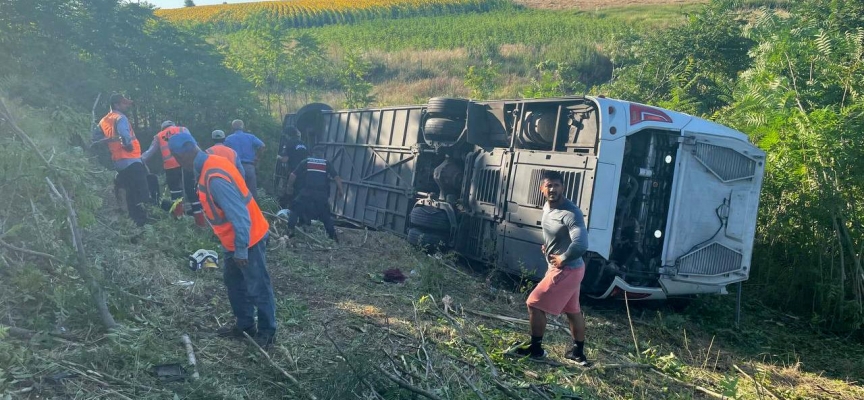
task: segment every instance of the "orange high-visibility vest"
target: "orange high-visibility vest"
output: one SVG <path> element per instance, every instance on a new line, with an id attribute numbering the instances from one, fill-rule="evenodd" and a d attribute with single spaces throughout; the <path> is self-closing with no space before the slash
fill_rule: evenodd
<path id="1" fill-rule="evenodd" d="M 129 127 L 130 136 L 132 143 L 132 150 L 126 150 L 121 143 L 120 138 L 116 131 L 116 123 L 122 115 L 112 110 L 99 122 L 105 138 L 109 139 L 108 146 L 113 161 L 128 159 L 141 158 L 140 144 L 136 137 L 130 122 Z"/>
<path id="2" fill-rule="evenodd" d="M 206 150 L 206 153 L 219 156 L 228 159 L 233 165 L 237 159 L 237 154 L 234 150 L 227 146 L 222 143 L 217 143 Z"/>
<path id="3" fill-rule="evenodd" d="M 170 126 L 156 134 L 155 138 L 158 142 L 160 149 L 163 162 L 163 168 L 167 170 L 168 169 L 179 168 L 180 166 L 176 159 L 173 156 L 168 146 L 168 141 L 172 136 L 185 130 L 185 128 L 177 126 Z"/>
<path id="4" fill-rule="evenodd" d="M 225 216 L 224 212 L 215 202 L 209 188 L 210 182 L 214 179 L 224 179 L 236 187 L 242 196 L 248 210 L 251 223 L 250 230 L 249 247 L 253 246 L 265 237 L 269 229 L 269 225 L 252 195 L 248 189 L 244 180 L 235 166 L 234 162 L 218 156 L 208 156 L 200 173 L 198 184 L 198 194 L 205 215 L 224 248 L 230 251 L 235 251 L 235 233 L 232 225 Z"/>

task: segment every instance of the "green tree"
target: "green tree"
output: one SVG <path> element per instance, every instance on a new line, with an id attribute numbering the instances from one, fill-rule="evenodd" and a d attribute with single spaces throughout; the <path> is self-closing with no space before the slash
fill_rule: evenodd
<path id="1" fill-rule="evenodd" d="M 797 4 L 788 18 L 765 12 L 755 18 L 748 28 L 748 34 L 757 44 L 752 52 L 752 66 L 741 74 L 732 94 L 733 102 L 718 113 L 719 120 L 746 132 L 768 153 L 759 228 L 754 277 L 769 284 L 762 294 L 774 304 L 812 315 L 814 322 L 839 330 L 855 330 L 864 327 L 864 206 L 864 144 L 861 134 L 864 130 L 864 43 L 864 24 L 860 14 L 862 1 L 836 1 L 829 3 L 807 0 Z"/>
<path id="2" fill-rule="evenodd" d="M 344 64 L 340 73 L 340 80 L 346 99 L 345 106 L 348 108 L 360 108 L 365 107 L 374 102 L 376 97 L 372 92 L 373 85 L 366 80 L 371 64 L 358 53 L 349 50 L 345 55 L 343 60 Z"/>
<path id="3" fill-rule="evenodd" d="M 621 39 L 627 41 L 614 46 L 617 62 L 614 81 L 602 90 L 625 99 L 657 105 L 697 115 L 709 115 L 728 104 L 730 94 L 738 73 L 749 65 L 748 52 L 754 42 L 742 34 L 743 20 L 740 16 L 740 0 L 713 0 L 710 4 L 690 16 L 688 22 L 682 26 L 649 34 L 645 39 L 636 39 L 626 36 Z"/>
<path id="4" fill-rule="evenodd" d="M 545 61 L 535 66 L 539 77 L 531 78 L 531 83 L 528 87 L 524 88 L 521 94 L 523 98 L 538 98 L 562 96 L 566 94 L 566 89 L 577 85 L 574 83 L 567 84 L 562 76 L 558 63 L 549 61 Z"/>
<path id="5" fill-rule="evenodd" d="M 499 75 L 497 68 L 490 59 L 483 64 L 478 66 L 473 65 L 468 67 L 465 79 L 465 85 L 471 89 L 471 97 L 475 99 L 485 100 L 490 98 L 498 86 L 497 79 Z"/>
<path id="6" fill-rule="evenodd" d="M 195 7 L 196 5 L 193 0 L 184 0 L 184 7 Z"/>

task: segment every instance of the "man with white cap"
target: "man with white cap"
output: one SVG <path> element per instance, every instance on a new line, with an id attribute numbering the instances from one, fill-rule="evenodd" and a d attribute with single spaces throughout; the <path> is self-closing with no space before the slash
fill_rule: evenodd
<path id="1" fill-rule="evenodd" d="M 234 163 L 222 157 L 201 151 L 193 137 L 185 132 L 172 136 L 169 140 L 170 150 L 183 169 L 194 170 L 198 178 L 198 194 L 204 210 L 204 214 L 226 252 L 223 276 L 232 310 L 236 318 L 235 325 L 220 329 L 217 334 L 224 337 L 242 338 L 246 332 L 262 347 L 270 346 L 274 342 L 276 330 L 275 301 L 273 290 L 266 264 L 266 244 L 269 225 Z M 257 327 L 255 322 L 257 308 Z"/>
<path id="2" fill-rule="evenodd" d="M 238 155 L 234 150 L 224 144 L 226 136 L 224 131 L 220 130 L 214 130 L 211 134 L 213 145 L 206 150 L 207 153 L 222 156 L 230 161 L 234 162 L 241 175 L 245 175 L 245 171 Z"/>

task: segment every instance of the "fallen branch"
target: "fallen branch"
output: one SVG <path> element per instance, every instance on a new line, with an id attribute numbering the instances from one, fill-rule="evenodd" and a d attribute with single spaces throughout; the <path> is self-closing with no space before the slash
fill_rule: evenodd
<path id="1" fill-rule="evenodd" d="M 66 360 L 56 360 L 46 359 L 37 355 L 36 358 L 53 363 L 68 369 L 90 380 L 98 383 L 103 386 L 110 386 L 109 384 L 96 378 L 97 377 L 112 381 L 118 384 L 150 392 L 158 392 L 168 394 L 173 396 L 174 393 L 168 390 L 161 389 L 139 384 L 133 383 L 126 379 L 121 379 L 105 373 L 97 371 L 82 365 Z"/>
<path id="2" fill-rule="evenodd" d="M 778 394 L 774 392 L 771 388 L 760 383 L 753 377 L 748 374 L 739 367 L 733 363 L 733 368 L 735 369 L 745 377 L 753 381 L 755 386 L 764 390 L 771 395 L 774 399 L 779 400 L 784 400 L 784 398 Z"/>
<path id="3" fill-rule="evenodd" d="M 473 310 L 466 308 L 462 307 L 462 310 L 467 313 L 489 318 L 525 325 L 530 325 L 530 321 L 523 319 L 516 318 L 502 315 L 494 314 L 481 311 Z M 554 321 L 549 321 L 547 326 L 558 329 L 570 329 L 560 325 Z"/>
<path id="4" fill-rule="evenodd" d="M 17 327 L 13 327 L 2 325 L 0 325 L 0 329 L 6 329 L 7 333 L 12 337 L 24 340 L 28 340 L 37 335 L 38 334 L 46 334 L 62 342 L 73 345 L 80 345 L 80 343 L 71 340 L 69 336 L 54 332 L 39 332 Z"/>
<path id="5" fill-rule="evenodd" d="M 628 296 L 626 291 L 624 291 L 625 305 L 629 324 L 633 341 L 634 343 L 635 349 L 637 356 L 641 353 L 638 344 L 633 323 L 630 312 Z"/>
<path id="6" fill-rule="evenodd" d="M 374 386 L 359 373 L 354 367 L 346 355 L 331 336 L 327 327 L 328 323 L 323 324 L 323 332 L 327 339 L 332 343 L 339 354 L 345 361 L 348 366 L 358 379 L 368 387 L 377 398 L 384 399 L 377 391 Z"/>
<path id="7" fill-rule="evenodd" d="M 8 249 L 19 253 L 31 255 L 49 259 L 50 260 L 60 263 L 64 263 L 59 257 L 49 254 L 23 248 L 17 247 L 6 242 L 0 239 L 0 246 L 4 247 Z"/>
<path id="8" fill-rule="evenodd" d="M 390 380 L 395 383 L 402 388 L 412 392 L 418 395 L 434 400 L 444 400 L 439 397 L 422 389 L 412 385 L 400 378 L 391 374 L 379 366 L 377 365 L 373 365 L 373 368 Z"/>
<path id="9" fill-rule="evenodd" d="M 63 185 L 56 186 L 48 176 L 46 180 L 52 192 L 62 201 L 67 211 L 67 222 L 68 220 L 72 240 L 77 256 L 77 262 L 71 264 L 86 283 L 93 301 L 105 327 L 109 330 L 114 329 L 117 325 L 108 307 L 104 290 L 97 282 L 90 272 L 89 264 L 85 250 L 76 212 L 73 206 L 71 198 Z"/>
<path id="10" fill-rule="evenodd" d="M 646 369 L 653 368 L 653 366 L 649 364 L 629 363 L 625 363 L 621 364 L 596 364 L 591 366 L 587 368 L 579 368 L 585 370 L 590 370 L 621 369 L 627 369 L 631 368 L 638 369 Z"/>
<path id="11" fill-rule="evenodd" d="M 469 386 L 469 387 L 477 396 L 481 400 L 486 400 L 486 397 L 479 390 L 471 381 L 468 377 L 461 373 L 451 361 L 448 361 L 451 368 L 455 369 L 459 372 L 455 375 Z"/>
<path id="12" fill-rule="evenodd" d="M 181 340 L 184 345 L 186 350 L 189 363 L 193 369 L 193 373 L 191 377 L 193 381 L 201 378 L 197 369 L 197 363 L 193 347 L 190 338 L 188 334 L 181 335 Z"/>
<path id="13" fill-rule="evenodd" d="M 698 391 L 711 397 L 721 400 L 728 400 L 727 397 L 712 391 L 706 388 L 686 382 L 674 377 L 668 375 L 659 370 L 656 367 L 649 370 L 661 376 L 680 384 L 684 386 Z"/>
<path id="14" fill-rule="evenodd" d="M 454 327 L 462 340 L 466 343 L 476 348 L 483 357 L 490 369 L 490 373 L 492 374 L 493 378 L 497 378 L 499 375 L 498 371 L 485 349 L 482 345 L 469 339 L 462 328 L 461 324 L 448 314 L 437 308 L 437 302 L 434 309 L 437 313 L 445 317 Z M 434 297 L 430 296 L 434 304 L 435 302 Z"/>
<path id="15" fill-rule="evenodd" d="M 317 400 L 317 397 L 310 393 L 305 391 L 300 384 L 300 382 L 290 374 L 273 361 L 267 352 L 257 344 L 254 340 L 248 333 L 244 332 L 244 335 L 249 342 L 252 343 L 267 360 L 269 364 L 279 371 L 285 377 L 295 386 L 295 389 L 299 390 L 305 397 L 311 400 Z"/>
<path id="16" fill-rule="evenodd" d="M 493 378 L 492 381 L 495 386 L 503 393 L 510 398 L 514 399 L 515 400 L 521 400 L 522 398 L 505 385 L 498 380 L 497 378 Z"/>
<path id="17" fill-rule="evenodd" d="M 532 391 L 545 400 L 551 400 L 546 394 L 542 392 L 542 390 L 535 385 L 531 384 L 532 385 L 529 385 L 530 390 Z"/>

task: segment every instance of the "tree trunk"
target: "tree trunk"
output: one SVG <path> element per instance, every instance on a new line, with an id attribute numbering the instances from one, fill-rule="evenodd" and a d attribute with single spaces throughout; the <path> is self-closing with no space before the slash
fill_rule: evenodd
<path id="1" fill-rule="evenodd" d="M 76 212 L 73 206 L 72 201 L 62 183 L 58 189 L 47 176 L 46 179 L 53 192 L 64 202 L 68 215 L 68 220 L 73 243 L 77 254 L 77 261 L 72 265 L 81 277 L 86 283 L 103 324 L 109 330 L 115 328 L 117 324 L 114 319 L 108 308 L 105 294 L 102 288 L 91 274 L 88 259 L 84 247 Z"/>

